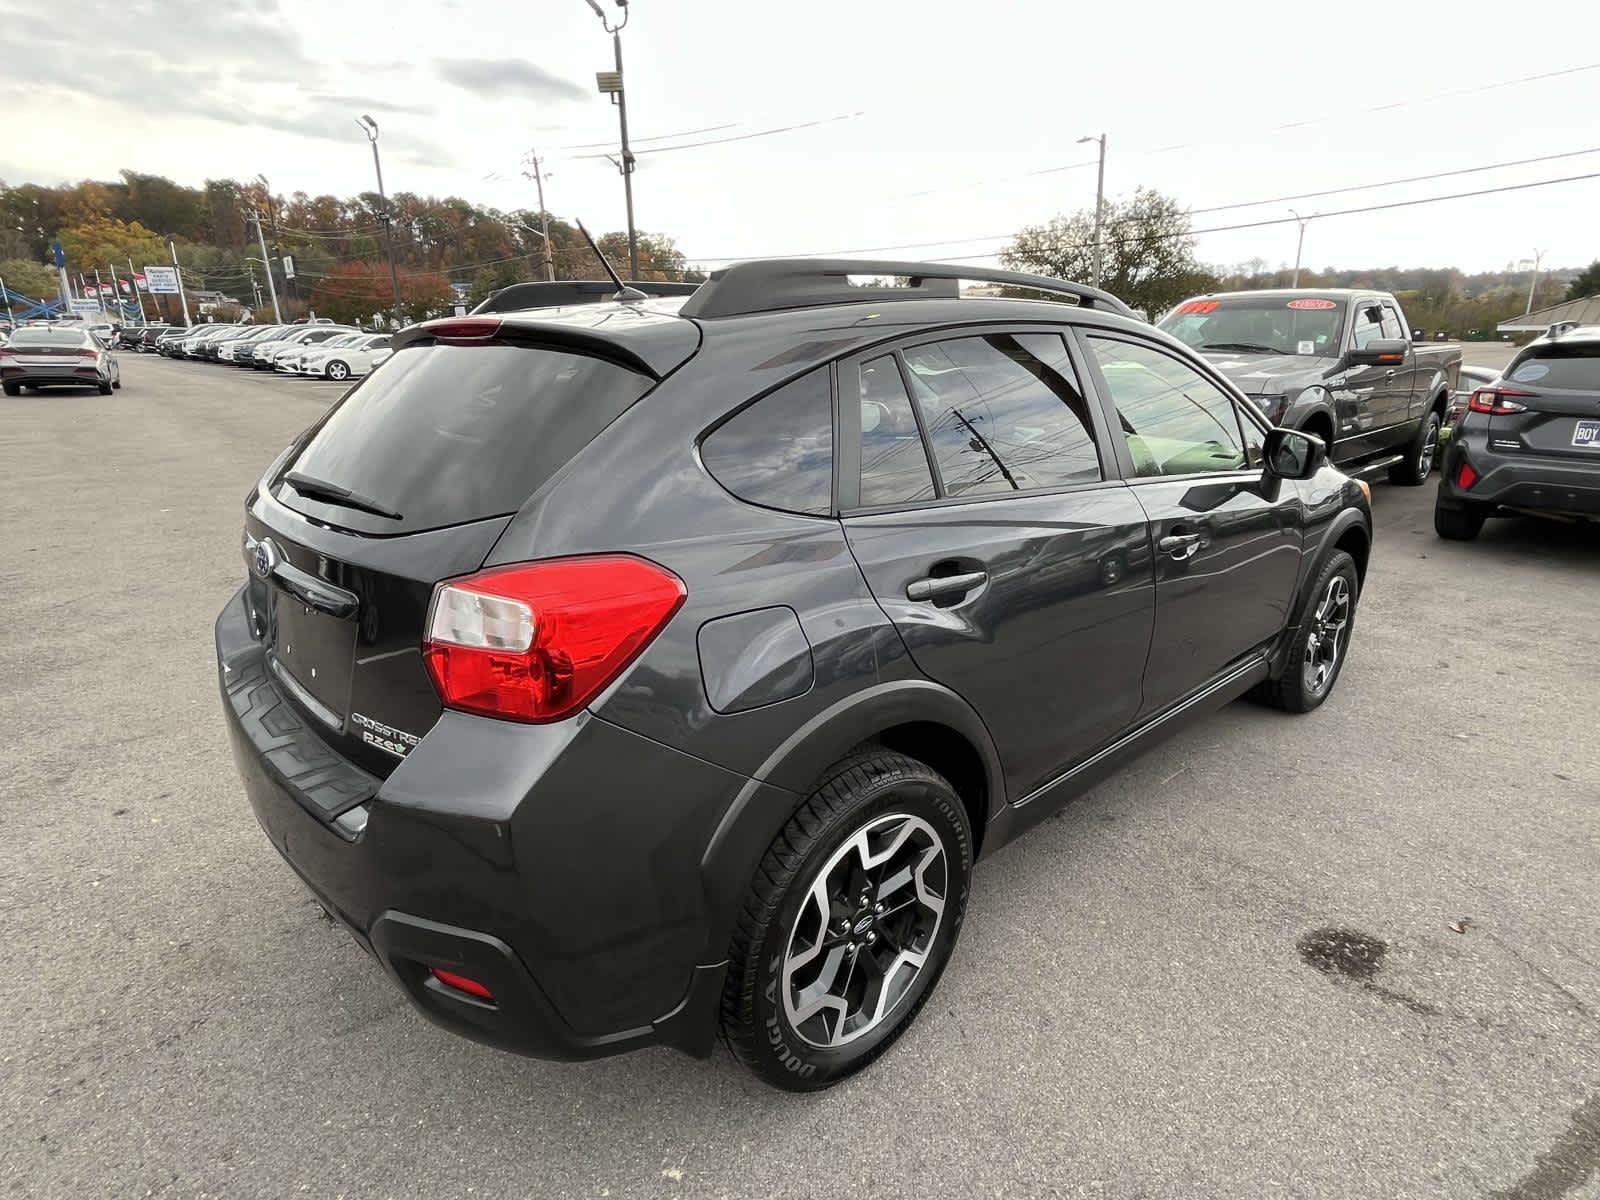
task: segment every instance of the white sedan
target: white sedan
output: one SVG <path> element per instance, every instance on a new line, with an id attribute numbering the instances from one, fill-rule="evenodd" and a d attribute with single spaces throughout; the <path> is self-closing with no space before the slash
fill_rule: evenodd
<path id="1" fill-rule="evenodd" d="M 390 349 L 391 337 L 386 334 L 361 334 L 333 339 L 302 354 L 295 369 L 300 374 L 340 381 L 368 374 L 374 366 L 374 357 Z"/>

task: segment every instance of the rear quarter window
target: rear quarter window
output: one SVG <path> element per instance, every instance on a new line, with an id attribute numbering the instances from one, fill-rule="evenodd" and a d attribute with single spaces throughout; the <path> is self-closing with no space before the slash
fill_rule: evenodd
<path id="1" fill-rule="evenodd" d="M 718 482 L 736 497 L 761 506 L 814 515 L 826 515 L 831 511 L 833 456 L 832 400 L 827 368 L 819 368 L 741 409 L 705 437 L 700 445 L 702 462 Z"/>
<path id="2" fill-rule="evenodd" d="M 421 345 L 404 348 L 340 402 L 287 469 L 348 490 L 401 514 L 395 521 L 301 496 L 284 484 L 279 498 L 301 512 L 365 531 L 402 534 L 516 512 L 531 495 L 654 384 L 651 378 L 602 359 L 553 349 L 500 343 L 476 346 Z"/>

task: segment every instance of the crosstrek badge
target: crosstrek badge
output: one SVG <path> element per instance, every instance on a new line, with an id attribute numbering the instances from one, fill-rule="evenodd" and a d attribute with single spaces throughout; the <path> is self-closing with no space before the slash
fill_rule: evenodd
<path id="1" fill-rule="evenodd" d="M 1289 301 L 1286 306 L 1291 309 L 1302 310 L 1329 310 L 1337 307 L 1336 302 L 1331 300 L 1318 298 L 1302 298 Z"/>

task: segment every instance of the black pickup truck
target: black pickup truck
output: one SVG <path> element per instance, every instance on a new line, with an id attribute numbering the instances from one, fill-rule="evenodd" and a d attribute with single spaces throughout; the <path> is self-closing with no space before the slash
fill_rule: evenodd
<path id="1" fill-rule="evenodd" d="M 1251 397 L 1274 424 L 1310 432 L 1325 440 L 1333 463 L 1362 474 L 1387 466 L 1391 481 L 1415 485 L 1424 483 L 1436 459 L 1441 423 L 1461 369 L 1461 348 L 1453 343 L 1416 343 L 1398 301 L 1386 292 L 1343 289 L 1277 289 L 1197 296 L 1178 305 L 1160 322 L 1161 328 L 1200 352 Z"/>

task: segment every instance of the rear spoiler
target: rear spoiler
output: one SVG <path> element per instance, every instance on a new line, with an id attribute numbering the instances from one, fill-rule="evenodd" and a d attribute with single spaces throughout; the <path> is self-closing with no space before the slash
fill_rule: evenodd
<path id="1" fill-rule="evenodd" d="M 471 315 L 515 312 L 530 309 L 611 302 L 618 290 L 610 280 L 573 280 L 571 281 L 517 283 L 493 292 L 471 311 Z M 626 285 L 651 297 L 688 296 L 699 288 L 700 284 L 650 281 L 631 281 Z"/>

